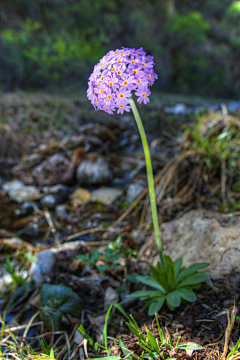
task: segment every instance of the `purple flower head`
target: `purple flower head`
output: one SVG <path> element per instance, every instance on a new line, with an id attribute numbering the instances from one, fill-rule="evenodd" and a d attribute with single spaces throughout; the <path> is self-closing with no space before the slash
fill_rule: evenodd
<path id="1" fill-rule="evenodd" d="M 130 112 L 129 100 L 133 92 L 138 97 L 137 102 L 146 104 L 150 101 L 148 96 L 152 93 L 148 88 L 153 85 L 155 81 L 158 77 L 153 68 L 154 66 L 153 56 L 147 55 L 143 48 L 138 49 L 121 47 L 123 49 L 110 50 L 94 67 L 93 72 L 89 78 L 87 96 L 96 110 L 103 110 L 111 115 L 115 110 L 119 114 L 123 114 L 124 111 Z"/>

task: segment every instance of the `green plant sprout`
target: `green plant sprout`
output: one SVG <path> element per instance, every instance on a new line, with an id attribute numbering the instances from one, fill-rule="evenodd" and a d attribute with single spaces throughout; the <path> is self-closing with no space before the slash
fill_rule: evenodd
<path id="1" fill-rule="evenodd" d="M 5 261 L 6 265 L 6 269 L 9 274 L 11 275 L 12 279 L 12 283 L 16 286 L 22 285 L 24 290 L 26 291 L 27 289 L 27 283 L 24 277 L 23 271 L 19 273 L 16 272 L 13 265 L 12 264 L 9 256 L 6 256 L 6 260 Z"/>
<path id="2" fill-rule="evenodd" d="M 75 257 L 82 260 L 81 264 L 85 266 L 95 266 L 99 259 L 100 259 L 106 263 L 96 267 L 99 274 L 101 274 L 108 270 L 115 269 L 119 269 L 119 264 L 116 262 L 122 255 L 125 259 L 127 263 L 131 257 L 137 257 L 137 250 L 132 249 L 128 248 L 125 249 L 122 244 L 122 239 L 119 235 L 116 240 L 110 243 L 104 251 L 102 255 L 98 250 L 94 250 L 91 255 L 90 253 L 78 255 Z"/>
<path id="3" fill-rule="evenodd" d="M 156 268 L 149 264 L 149 268 L 152 276 L 136 276 L 135 279 L 143 284 L 153 287 L 155 290 L 151 291 L 147 290 L 142 290 L 134 292 L 126 296 L 128 298 L 133 298 L 137 297 L 146 302 L 145 307 L 148 307 L 148 314 L 153 315 L 161 309 L 165 301 L 170 310 L 173 310 L 180 305 L 182 301 L 192 302 L 196 301 L 196 296 L 193 290 L 199 288 L 200 283 L 208 279 L 209 275 L 198 271 L 209 265 L 208 263 L 202 263 L 194 264 L 187 268 L 182 267 L 182 257 L 173 262 L 169 256 L 164 255 L 165 265 L 163 269 L 159 261 Z"/>

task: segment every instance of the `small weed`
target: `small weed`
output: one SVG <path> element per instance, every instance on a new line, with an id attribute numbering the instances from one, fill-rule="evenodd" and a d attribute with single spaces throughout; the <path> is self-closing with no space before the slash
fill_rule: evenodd
<path id="1" fill-rule="evenodd" d="M 98 351 L 98 348 L 102 348 L 107 352 L 107 356 L 103 359 L 112 360 L 116 360 L 127 359 L 131 360 L 135 359 L 139 360 L 148 359 L 176 360 L 179 356 L 178 352 L 183 350 L 192 351 L 201 350 L 204 348 L 195 343 L 180 344 L 181 337 L 179 336 L 175 346 L 172 340 L 168 331 L 165 337 L 160 326 L 157 314 L 155 314 L 155 317 L 158 329 L 158 338 L 154 338 L 149 329 L 145 325 L 146 334 L 143 334 L 132 315 L 128 316 L 120 304 L 114 303 L 109 308 L 106 315 L 105 325 L 103 331 L 103 335 L 104 347 L 98 343 L 95 343 L 91 337 L 87 335 L 83 327 L 79 325 L 78 331 L 83 334 L 88 343 L 93 347 L 94 351 Z M 141 355 L 134 354 L 134 351 L 128 349 L 124 342 L 119 337 L 115 338 L 107 336 L 107 326 L 111 311 L 113 306 L 117 308 L 128 320 L 126 323 L 130 330 L 138 339 L 137 343 L 142 349 Z M 107 345 L 107 341 L 109 338 L 119 345 L 124 356 L 125 357 L 117 356 L 110 356 L 111 350 Z M 88 357 L 87 352 L 86 355 Z"/>
<path id="2" fill-rule="evenodd" d="M 200 283 L 208 279 L 210 277 L 206 273 L 198 271 L 210 265 L 207 263 L 196 263 L 187 268 L 182 265 L 182 259 L 181 257 L 174 261 L 168 256 L 164 255 L 165 268 L 164 269 L 159 261 L 156 268 L 149 264 L 149 268 L 152 276 L 136 276 L 135 279 L 144 284 L 152 287 L 156 290 L 142 290 L 134 292 L 126 296 L 128 298 L 140 298 L 140 300 L 146 301 L 145 307 L 149 307 L 148 314 L 153 315 L 160 310 L 165 302 L 170 310 L 174 310 L 175 308 L 180 306 L 182 301 L 194 302 L 197 298 L 193 290 L 199 288 Z"/>
<path id="3" fill-rule="evenodd" d="M 185 128 L 189 133 L 194 140 L 191 145 L 191 150 L 196 150 L 199 155 L 205 159 L 206 165 L 210 168 L 216 168 L 217 165 L 222 163 L 222 161 L 226 161 L 226 167 L 231 166 L 232 168 L 239 169 L 240 145 L 240 138 L 239 129 L 234 126 L 234 122 L 225 124 L 225 126 L 221 124 L 217 124 L 213 121 L 206 132 L 203 132 L 202 127 L 202 121 L 200 117 L 197 124 L 191 129 L 188 127 Z"/>
<path id="4" fill-rule="evenodd" d="M 13 359 L 20 360 L 28 360 L 32 359 L 39 360 L 55 360 L 54 352 L 53 348 L 50 349 L 45 340 L 39 339 L 40 344 L 42 349 L 37 353 L 29 344 L 23 345 L 23 343 L 20 344 L 20 339 L 6 326 L 5 321 L 5 312 L 2 317 L 0 314 L 0 359 L 3 360 Z"/>
<path id="5" fill-rule="evenodd" d="M 132 257 L 136 257 L 137 255 L 137 251 L 129 248 L 125 249 L 122 244 L 122 240 L 120 236 L 113 242 L 111 242 L 105 250 L 103 254 L 100 254 L 98 250 L 94 250 L 92 254 L 87 253 L 86 255 L 77 255 L 76 259 L 82 259 L 81 264 L 87 267 L 88 266 L 95 266 L 99 260 L 101 260 L 106 263 L 103 265 L 97 266 L 97 270 L 99 274 L 101 274 L 105 271 L 113 269 L 118 269 L 120 265 L 116 262 L 121 256 L 125 258 L 127 262 Z"/>
<path id="6" fill-rule="evenodd" d="M 27 290 L 27 285 L 26 280 L 25 280 L 23 271 L 22 271 L 18 273 L 15 271 L 14 266 L 13 266 L 9 256 L 6 256 L 6 262 L 5 260 L 6 265 L 6 269 L 9 274 L 11 275 L 13 284 L 16 286 L 22 285 L 25 291 Z"/>

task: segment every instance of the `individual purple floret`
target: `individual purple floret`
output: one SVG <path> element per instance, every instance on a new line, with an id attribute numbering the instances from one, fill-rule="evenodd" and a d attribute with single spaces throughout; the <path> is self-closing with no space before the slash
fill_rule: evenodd
<path id="1" fill-rule="evenodd" d="M 124 111 L 130 112 L 129 99 L 134 91 L 138 98 L 137 102 L 146 104 L 150 101 L 148 97 L 151 93 L 148 86 L 152 86 L 158 77 L 153 68 L 154 64 L 152 56 L 147 55 L 142 48 L 136 50 L 133 48 L 123 48 L 122 49 L 112 50 L 107 53 L 95 66 L 93 72 L 89 78 L 87 96 L 96 110 L 103 110 L 110 114 L 117 110 L 117 113 L 123 114 Z"/>

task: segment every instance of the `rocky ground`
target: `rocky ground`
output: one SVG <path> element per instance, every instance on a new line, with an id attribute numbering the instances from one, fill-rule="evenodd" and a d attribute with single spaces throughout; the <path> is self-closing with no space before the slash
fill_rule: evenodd
<path id="1" fill-rule="evenodd" d="M 94 340 L 102 341 L 102 332 L 108 305 L 118 301 L 128 313 L 132 313 L 139 325 L 151 324 L 152 320 L 140 302 L 125 299 L 125 295 L 137 289 L 138 285 L 129 281 L 127 275 L 148 274 L 148 263 L 157 264 L 157 252 L 152 232 L 151 214 L 147 194 L 147 184 L 144 156 L 136 126 L 131 115 L 113 116 L 94 111 L 84 98 L 40 95 L 11 94 L 2 96 L 0 103 L 0 222 L 0 254 L 1 258 L 0 299 L 1 313 L 6 312 L 6 322 L 11 329 L 15 328 L 20 340 L 24 330 L 19 327 L 32 321 L 38 325 L 29 327 L 27 334 L 29 338 L 41 333 L 49 342 L 59 341 L 57 347 L 60 359 L 64 351 L 82 359 L 83 351 L 74 351 L 81 340 L 73 337 L 77 326 L 81 323 Z M 223 167 L 213 168 L 206 165 L 199 152 L 192 145 L 194 140 L 188 130 L 184 131 L 183 124 L 191 124 L 201 115 L 203 133 L 212 124 L 223 133 L 227 125 L 239 128 L 240 103 L 234 102 L 207 104 L 197 100 L 180 103 L 162 103 L 157 94 L 149 107 L 140 108 L 146 128 L 152 156 L 159 216 L 164 251 L 174 259 L 182 255 L 186 266 L 201 261 L 211 263 L 207 271 L 212 279 L 197 292 L 197 302 L 192 304 L 182 304 L 179 310 L 172 312 L 166 306 L 159 314 L 163 330 L 166 326 L 175 341 L 180 334 L 183 342 L 192 341 L 204 346 L 204 350 L 193 353 L 192 357 L 218 359 L 223 350 L 225 329 L 228 323 L 226 310 L 239 303 L 240 259 L 238 190 L 229 195 L 234 206 L 221 214 L 228 189 L 236 178 L 234 173 L 223 176 Z M 42 309 L 46 306 L 45 299 L 61 295 L 66 300 L 72 296 L 81 307 L 74 309 L 75 304 L 65 306 L 68 310 L 65 315 L 54 319 L 55 330 L 64 330 L 72 342 L 66 351 L 66 342 L 55 335 L 54 340 L 47 335 L 52 323 L 44 315 Z M 134 343 L 122 318 L 116 312 L 108 328 L 111 336 L 121 335 L 124 341 Z M 239 339 L 238 316 L 230 343 L 230 347 Z M 61 311 L 63 303 L 58 303 L 56 308 L 49 304 L 53 312 Z M 35 349 L 39 344 L 34 340 L 32 345 Z M 97 357 L 89 346 L 90 355 Z"/>

